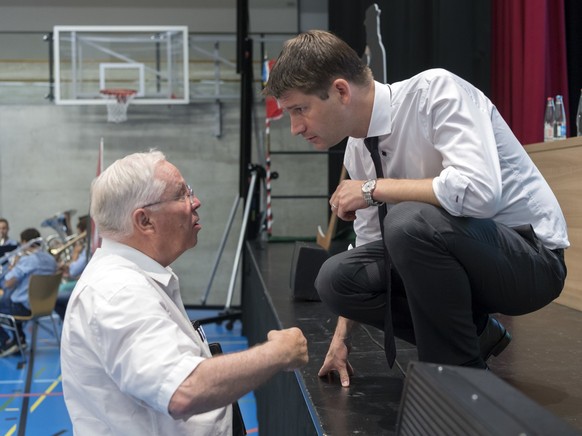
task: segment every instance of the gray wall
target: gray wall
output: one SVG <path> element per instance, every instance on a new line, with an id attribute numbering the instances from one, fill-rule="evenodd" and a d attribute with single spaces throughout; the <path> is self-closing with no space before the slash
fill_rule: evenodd
<path id="1" fill-rule="evenodd" d="M 236 0 L 196 0 L 188 4 L 182 0 L 102 0 L 98 2 L 91 0 L 22 0 L 16 1 L 0 0 L 0 30 L 5 31 L 47 31 L 55 25 L 187 25 L 191 32 L 234 32 L 236 25 Z M 327 0 L 248 0 L 250 21 L 250 33 L 289 33 L 316 28 L 327 28 Z"/>
<path id="2" fill-rule="evenodd" d="M 186 11 L 179 7 L 133 9 L 97 7 L 75 7 L 62 0 L 60 8 L 35 5 L 25 0 L 17 7 L 0 6 L 0 60 L 9 60 L 0 64 L 0 215 L 9 219 L 13 239 L 26 227 L 37 227 L 45 237 L 55 232 L 51 229 L 39 227 L 43 220 L 58 212 L 74 209 L 73 222 L 88 211 L 90 184 L 96 173 L 98 146 L 102 137 L 105 145 L 104 166 L 129 153 L 156 148 L 164 152 L 170 161 L 177 165 L 202 202 L 200 213 L 203 227 L 197 247 L 182 256 L 173 266 L 181 279 L 185 303 L 197 304 L 204 293 L 228 216 L 238 191 L 239 157 L 239 103 L 236 99 L 221 104 L 221 137 L 215 135 L 218 121 L 217 105 L 212 102 L 198 102 L 185 106 L 129 106 L 127 123 L 117 124 L 107 123 L 105 106 L 57 106 L 43 99 L 47 92 L 46 73 L 48 66 L 45 60 L 38 62 L 46 47 L 41 33 L 32 35 L 4 33 L 9 30 L 49 31 L 56 24 L 186 24 L 205 30 L 234 32 L 234 9 L 228 7 Z M 325 194 L 327 173 L 324 156 L 281 156 L 272 157 L 272 167 L 281 177 L 272 183 L 273 195 Z M 317 225 L 326 226 L 327 206 L 325 199 L 312 200 L 273 200 L 274 236 L 279 237 L 315 236 Z M 224 304 L 230 278 L 243 208 L 241 204 L 207 304 Z M 287 30 L 296 31 L 300 14 L 282 12 L 280 7 L 276 14 L 266 8 L 252 16 L 251 30 L 256 32 L 256 16 L 269 15 L 269 25 L 261 17 L 260 22 L 265 32 L 272 26 L 279 32 Z M 287 119 L 272 123 L 271 147 L 273 151 L 310 150 L 303 140 L 290 137 Z M 253 161 L 262 162 L 263 105 L 257 102 L 257 135 L 253 140 Z M 312 25 L 325 15 L 320 9 L 312 7 L 303 20 L 312 27 L 326 27 Z M 111 17 L 112 10 L 121 22 L 101 22 L 102 17 Z M 238 302 L 238 285 L 234 303 Z"/>
<path id="3" fill-rule="evenodd" d="M 160 149 L 177 165 L 196 191 L 203 204 L 200 212 L 203 225 L 199 246 L 176 263 L 177 271 L 182 277 L 185 295 L 195 294 L 203 289 L 208 278 L 209 264 L 217 247 L 216 240 L 221 233 L 238 183 L 236 145 L 238 136 L 237 109 L 228 107 L 224 109 L 225 126 L 223 139 L 219 140 L 209 133 L 206 126 L 213 124 L 213 112 L 203 105 L 175 106 L 171 108 L 149 107 L 136 107 L 137 111 L 130 110 L 131 121 L 119 125 L 107 123 L 105 117 L 105 107 L 68 107 L 49 105 L 0 106 L 0 211 L 11 223 L 11 236 L 16 237 L 25 227 L 37 227 L 46 236 L 55 232 L 50 228 L 39 228 L 40 222 L 57 212 L 72 209 L 79 211 L 72 219 L 87 212 L 89 204 L 89 186 L 96 173 L 99 141 L 104 138 L 104 166 L 129 153 L 147 150 L 153 147 Z M 208 187 L 210 180 L 218 193 L 215 200 Z M 226 252 L 225 261 L 231 256 Z"/>

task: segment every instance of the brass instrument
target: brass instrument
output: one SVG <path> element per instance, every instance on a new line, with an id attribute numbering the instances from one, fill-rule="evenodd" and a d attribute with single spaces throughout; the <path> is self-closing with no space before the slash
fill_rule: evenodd
<path id="1" fill-rule="evenodd" d="M 20 257 L 27 254 L 27 252 L 31 247 L 36 246 L 40 246 L 44 245 L 44 241 L 42 237 L 38 237 L 27 242 L 14 250 L 7 253 L 4 256 L 0 257 L 0 278 L 2 278 L 7 272 L 9 268 L 13 266 Z"/>
<path id="2" fill-rule="evenodd" d="M 15 250 L 9 252 L 0 258 L 0 264 L 1 264 L 12 258 L 16 256 L 20 256 L 27 250 L 33 246 L 38 245 L 43 245 L 43 240 L 42 236 L 37 238 L 33 239 L 15 249 Z"/>
<path id="3" fill-rule="evenodd" d="M 41 223 L 41 227 L 50 227 L 54 229 L 64 242 L 67 237 L 71 235 L 71 224 L 70 226 L 71 215 L 75 214 L 76 210 L 73 209 L 58 213 L 57 213 L 51 217 L 46 219 Z"/>
<path id="4" fill-rule="evenodd" d="M 87 237 L 87 233 L 88 232 L 84 231 L 79 234 L 67 240 L 67 242 L 60 246 L 54 248 L 50 248 L 49 251 L 51 255 L 58 259 L 60 255 L 78 242 L 78 241 L 82 240 Z"/>

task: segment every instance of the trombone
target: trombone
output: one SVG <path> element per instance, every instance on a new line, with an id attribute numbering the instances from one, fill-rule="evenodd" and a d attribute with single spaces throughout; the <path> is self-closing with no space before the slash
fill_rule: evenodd
<path id="1" fill-rule="evenodd" d="M 53 248 L 49 249 L 50 254 L 54 256 L 57 261 L 60 258 L 61 254 L 65 253 L 70 247 L 74 246 L 77 242 L 86 238 L 88 232 L 84 231 L 79 234 L 67 240 L 67 242 L 60 246 Z"/>

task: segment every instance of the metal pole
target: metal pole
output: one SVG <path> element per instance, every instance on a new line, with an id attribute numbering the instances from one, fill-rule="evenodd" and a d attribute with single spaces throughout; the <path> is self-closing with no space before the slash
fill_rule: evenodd
<path id="1" fill-rule="evenodd" d="M 207 300 L 209 295 L 216 272 L 225 247 L 228 236 L 232 227 L 233 221 L 240 201 L 240 197 L 236 194 L 231 210 L 224 233 L 221 240 L 210 277 L 204 296 L 202 300 L 202 305 L 206 305 Z"/>
<path id="2" fill-rule="evenodd" d="M 48 57 L 49 65 L 49 91 L 46 97 L 50 102 L 54 102 L 54 86 L 55 82 L 54 73 L 54 54 L 53 37 L 53 33 L 49 33 L 44 36 L 44 41 L 48 42 L 48 53 L 49 59 Z"/>
<path id="3" fill-rule="evenodd" d="M 174 85 L 175 79 L 174 81 L 173 60 L 173 56 L 171 44 L 172 32 L 166 32 L 166 50 L 167 54 L 166 59 L 168 71 L 168 89 L 167 98 L 171 98 L 174 93 Z"/>
<path id="4" fill-rule="evenodd" d="M 78 80 L 77 61 L 77 32 L 73 31 L 71 34 L 71 58 L 72 74 L 71 91 L 73 99 L 77 99 L 77 91 L 78 87 L 77 84 Z"/>
<path id="5" fill-rule="evenodd" d="M 257 178 L 257 171 L 252 169 L 252 174 L 247 195 L 241 228 L 233 269 L 231 276 L 225 308 L 228 312 L 230 308 L 235 284 L 243 248 L 248 220 L 252 204 L 252 200 Z"/>

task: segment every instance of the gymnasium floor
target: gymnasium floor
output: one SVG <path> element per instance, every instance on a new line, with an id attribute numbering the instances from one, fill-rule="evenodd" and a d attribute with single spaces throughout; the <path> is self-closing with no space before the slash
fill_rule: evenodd
<path id="1" fill-rule="evenodd" d="M 37 345 L 32 356 L 28 353 L 29 362 L 19 370 L 18 365 L 22 358 L 17 354 L 0 359 L 0 436 L 22 435 L 41 436 L 72 435 L 72 427 L 63 399 L 58 345 L 50 331 L 50 321 L 46 320 L 38 331 Z M 232 330 L 228 330 L 225 324 L 205 324 L 204 328 L 209 342 L 220 342 L 225 353 L 246 349 L 248 345 L 246 338 L 241 335 L 241 322 L 236 320 Z M 255 399 L 254 394 L 250 393 L 238 401 L 240 406 L 248 433 L 258 436 Z M 215 311 L 197 311 L 189 310 L 190 319 L 208 318 L 216 315 Z M 31 322 L 25 329 L 30 350 L 32 331 Z"/>

